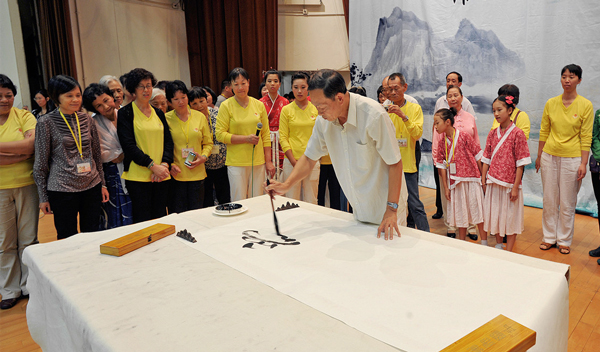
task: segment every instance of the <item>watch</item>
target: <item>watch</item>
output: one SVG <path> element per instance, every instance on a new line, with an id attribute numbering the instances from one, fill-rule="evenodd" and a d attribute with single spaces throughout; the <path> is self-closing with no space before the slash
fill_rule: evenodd
<path id="1" fill-rule="evenodd" d="M 387 206 L 393 208 L 391 209 L 396 210 L 398 209 L 398 205 L 397 203 L 389 202 L 388 200 L 387 205 Z"/>

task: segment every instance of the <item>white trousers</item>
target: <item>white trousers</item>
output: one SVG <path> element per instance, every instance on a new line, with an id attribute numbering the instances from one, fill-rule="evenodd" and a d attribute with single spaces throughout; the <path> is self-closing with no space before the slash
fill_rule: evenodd
<path id="1" fill-rule="evenodd" d="M 317 195 L 319 178 L 320 168 L 318 161 L 309 176 L 297 183 L 289 189 L 285 196 L 294 199 L 303 201 L 314 204 L 317 204 Z M 286 157 L 283 164 L 283 180 L 285 181 L 291 174 L 294 168 Z"/>
<path id="2" fill-rule="evenodd" d="M 17 298 L 28 293 L 26 286 L 28 270 L 22 261 L 23 250 L 30 245 L 38 243 L 37 239 L 39 207 L 37 188 L 34 184 L 18 188 L 0 190 L 0 293 L 3 299 Z"/>
<path id="3" fill-rule="evenodd" d="M 542 216 L 543 234 L 543 241 L 547 243 L 567 246 L 571 246 L 574 232 L 574 219 L 577 200 L 577 195 L 581 186 L 581 181 L 577 181 L 577 172 L 581 161 L 581 157 L 558 157 L 543 152 L 541 159 L 541 172 L 543 191 L 543 212 Z"/>
<path id="4" fill-rule="evenodd" d="M 228 177 L 230 185 L 231 202 L 237 201 L 262 195 L 264 192 L 263 184 L 266 180 L 265 169 L 265 165 L 253 166 L 227 166 Z"/>

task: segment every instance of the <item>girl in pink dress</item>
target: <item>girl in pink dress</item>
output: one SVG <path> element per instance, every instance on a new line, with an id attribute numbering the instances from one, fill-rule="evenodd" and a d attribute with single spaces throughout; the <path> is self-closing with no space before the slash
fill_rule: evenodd
<path id="1" fill-rule="evenodd" d="M 521 181 L 525 165 L 531 163 L 527 140 L 523 131 L 515 126 L 510 117 L 515 108 L 513 96 L 499 96 L 493 103 L 493 113 L 500 126 L 489 132 L 482 160 L 483 164 L 482 181 L 485 192 L 484 209 L 484 228 L 488 233 L 496 235 L 496 248 L 502 249 L 502 237 L 507 236 L 507 249 L 512 252 L 517 234 L 521 234 L 524 228 L 524 207 Z"/>
<path id="2" fill-rule="evenodd" d="M 480 147 L 469 134 L 460 131 L 454 127 L 454 119 L 457 113 L 454 108 L 444 109 L 437 110 L 434 116 L 434 127 L 438 133 L 442 135 L 442 140 L 438 141 L 438 148 L 435 160 L 440 177 L 440 183 L 443 184 L 445 195 L 449 205 L 448 218 L 449 225 L 458 228 L 459 239 L 466 240 L 467 228 L 470 223 L 477 226 L 482 239 L 482 244 L 487 245 L 487 236 L 483 228 L 483 192 L 481 184 L 481 158 L 483 153 Z"/>

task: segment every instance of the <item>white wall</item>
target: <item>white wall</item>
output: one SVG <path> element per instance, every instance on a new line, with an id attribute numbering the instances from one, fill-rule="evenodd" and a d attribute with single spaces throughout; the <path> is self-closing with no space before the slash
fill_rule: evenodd
<path id="1" fill-rule="evenodd" d="M 278 35 L 278 69 L 284 71 L 315 70 L 327 68 L 339 71 L 344 75 L 348 84 L 350 80 L 349 71 L 349 47 L 345 21 L 343 4 L 341 0 L 322 0 L 320 5 L 290 5 L 294 0 L 279 0 Z M 306 15 L 303 14 L 303 9 L 306 9 Z M 319 1 L 309 1 L 314 4 Z"/>
<path id="2" fill-rule="evenodd" d="M 169 80 L 180 79 L 189 86 L 191 82 L 190 75 L 184 12 L 179 9 L 172 9 L 170 0 L 156 0 L 145 3 L 134 0 L 71 0 L 71 20 L 74 31 L 74 43 L 80 84 L 85 85 L 98 81 L 103 75 L 110 74 L 118 77 L 136 67 L 142 67 L 152 72 L 158 80 Z"/>
<path id="3" fill-rule="evenodd" d="M 17 87 L 17 96 L 15 97 L 14 106 L 20 108 L 24 105 L 31 107 L 28 79 L 26 67 L 20 19 L 17 0 L 0 0 L 0 73 L 7 75 Z"/>

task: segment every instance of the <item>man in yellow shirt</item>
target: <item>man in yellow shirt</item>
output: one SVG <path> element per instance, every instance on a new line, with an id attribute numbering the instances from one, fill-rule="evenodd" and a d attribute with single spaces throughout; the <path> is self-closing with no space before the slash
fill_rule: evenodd
<path id="1" fill-rule="evenodd" d="M 423 204 L 419 199 L 418 178 L 418 169 L 416 165 L 415 147 L 418 140 L 422 135 L 423 131 L 423 115 L 421 107 L 417 104 L 407 101 L 404 94 L 408 86 L 402 73 L 394 73 L 389 76 L 388 87 L 388 97 L 393 103 L 388 106 L 388 112 L 393 123 L 396 129 L 396 136 L 403 162 L 404 173 L 408 194 L 408 206 L 409 216 L 413 215 L 414 225 L 417 229 L 428 232 L 430 230 Z"/>

